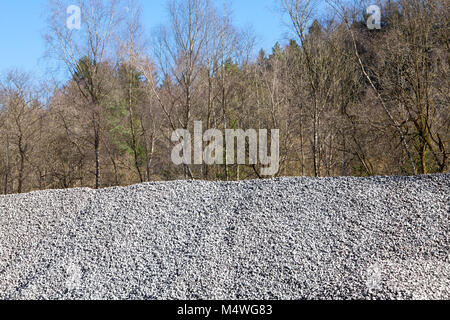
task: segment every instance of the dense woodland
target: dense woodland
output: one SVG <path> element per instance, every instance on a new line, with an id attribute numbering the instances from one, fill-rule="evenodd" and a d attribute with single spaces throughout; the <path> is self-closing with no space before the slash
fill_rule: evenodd
<path id="1" fill-rule="evenodd" d="M 274 44 L 272 52 L 259 52 L 252 32 L 234 26 L 230 6 L 219 6 L 214 0 L 169 0 L 167 4 L 167 23 L 152 31 L 142 29 L 140 5 L 133 1 L 78 0 L 82 15 L 82 30 L 69 30 L 66 26 L 68 2 L 60 0 L 51 0 L 49 4 L 45 39 L 48 49 L 46 56 L 50 65 L 59 67 L 57 72 L 67 74 L 66 83 L 38 82 L 36 75 L 14 70 L 1 73 L 0 90 L 0 194 L 18 193 L 42 189 L 85 187 L 99 188 L 151 181 L 180 179 L 239 180 L 260 178 L 258 165 L 209 165 L 175 166 L 171 161 L 171 133 L 178 128 L 192 129 L 194 121 L 202 120 L 204 128 L 280 129 L 280 170 L 277 176 L 339 176 L 408 175 L 448 172 L 449 156 L 450 57 L 449 12 L 448 0 L 392 0 L 379 3 L 382 9 L 382 29 L 368 30 L 366 23 L 368 2 L 311 1 L 307 0 L 273 0 L 288 33 L 286 43 Z"/>

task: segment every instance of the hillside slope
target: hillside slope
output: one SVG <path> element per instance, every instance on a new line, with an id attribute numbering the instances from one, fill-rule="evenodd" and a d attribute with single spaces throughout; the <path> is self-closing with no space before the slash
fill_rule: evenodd
<path id="1" fill-rule="evenodd" d="M 366 299 L 370 298 L 409 299 L 450 299 L 449 223 L 450 175 L 411 177 L 339 178 L 314 179 L 290 178 L 235 183 L 191 182 L 148 183 L 124 188 L 113 188 L 96 191 L 88 189 L 46 191 L 20 195 L 0 196 L 0 299 L 312 299 Z"/>

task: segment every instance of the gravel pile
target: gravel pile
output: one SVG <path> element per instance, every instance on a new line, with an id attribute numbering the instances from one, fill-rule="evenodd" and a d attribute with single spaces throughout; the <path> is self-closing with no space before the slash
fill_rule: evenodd
<path id="1" fill-rule="evenodd" d="M 81 189 L 37 192 L 23 195 L 0 196 L 0 299 L 378 299 L 450 299 L 449 222 L 450 174 L 418 177 L 332 178 L 320 179 L 292 178 L 234 183 L 190 182 L 149 183 L 130 187 L 99 190 Z"/>

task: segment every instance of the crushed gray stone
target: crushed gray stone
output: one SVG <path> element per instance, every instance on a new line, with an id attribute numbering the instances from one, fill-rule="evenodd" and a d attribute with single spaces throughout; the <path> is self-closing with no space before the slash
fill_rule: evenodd
<path id="1" fill-rule="evenodd" d="M 142 184 L 124 188 L 55 190 L 16 195 L 0 196 L 0 299 L 288 299 L 450 299 L 450 267 L 449 234 L 450 174 L 408 177 L 338 178 L 286 178 L 229 183 L 221 182 L 187 181 Z"/>

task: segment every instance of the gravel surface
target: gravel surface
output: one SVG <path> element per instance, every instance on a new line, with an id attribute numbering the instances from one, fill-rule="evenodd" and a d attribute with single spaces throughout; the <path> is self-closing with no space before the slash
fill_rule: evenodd
<path id="1" fill-rule="evenodd" d="M 45 191 L 20 195 L 0 196 L 0 299 L 387 299 L 450 299 L 449 222 L 450 174 L 412 177 L 338 178 L 314 179 L 292 178 L 234 183 L 190 182 L 149 183 L 123 188 L 113 188 L 96 191 L 88 189 Z"/>

